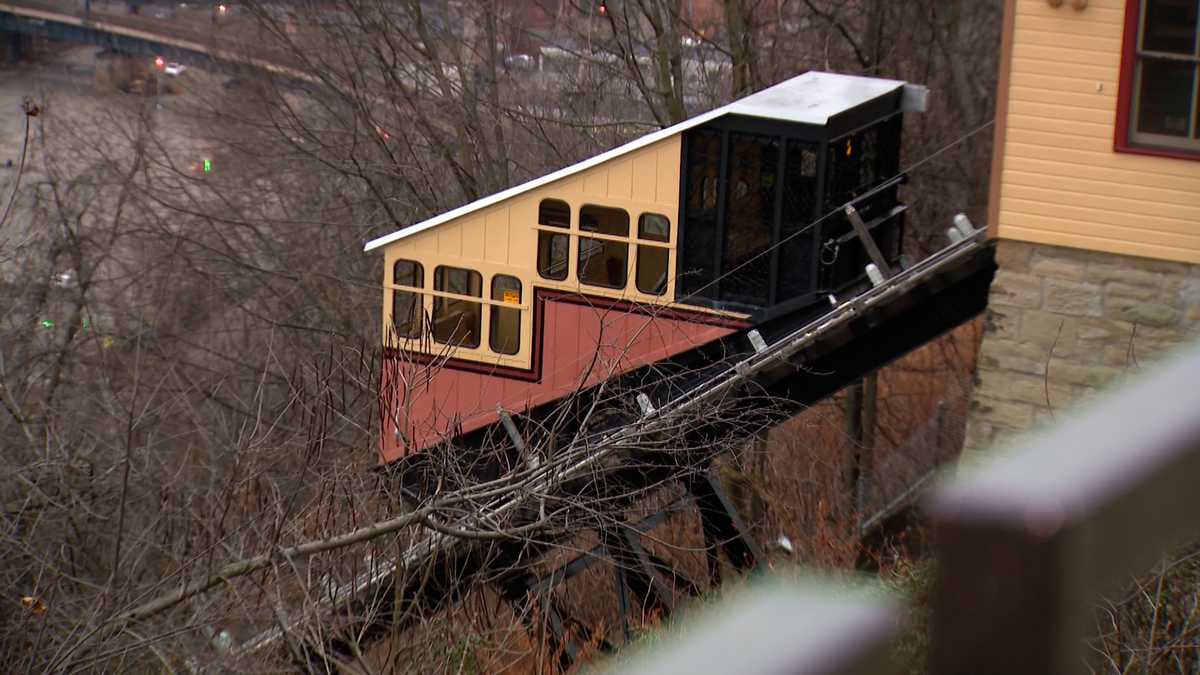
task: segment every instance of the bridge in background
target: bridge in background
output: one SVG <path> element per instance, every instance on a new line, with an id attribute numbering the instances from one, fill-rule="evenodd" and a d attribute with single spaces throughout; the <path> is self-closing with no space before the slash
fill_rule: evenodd
<path id="1" fill-rule="evenodd" d="M 54 40 L 101 46 L 112 51 L 137 56 L 157 57 L 195 67 L 212 70 L 230 67 L 247 67 L 295 81 L 314 82 L 314 77 L 287 63 L 287 56 L 262 49 L 260 40 L 252 45 L 256 32 L 246 24 L 211 21 L 206 29 L 202 13 L 181 17 L 172 13 L 162 18 L 114 11 L 125 4 L 94 5 L 88 0 L 51 2 L 0 2 L 0 33 L 14 36 L 27 35 Z"/>

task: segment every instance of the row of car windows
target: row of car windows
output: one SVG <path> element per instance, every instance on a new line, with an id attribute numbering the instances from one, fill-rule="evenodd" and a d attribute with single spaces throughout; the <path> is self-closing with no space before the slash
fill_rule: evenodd
<path id="1" fill-rule="evenodd" d="M 463 298 L 435 295 L 428 330 L 433 340 L 443 344 L 472 348 L 480 347 L 482 334 L 483 303 Z M 491 351 L 511 356 L 519 351 L 520 343 L 522 284 L 517 277 L 501 274 L 491 276 L 490 299 L 502 304 L 488 305 Z M 412 339 L 421 337 L 424 321 L 423 294 L 396 288 L 393 292 L 393 327 L 398 337 Z M 434 269 L 433 290 L 458 296 L 482 297 L 482 276 L 475 270 L 439 265 Z M 393 269 L 393 284 L 417 288 L 424 288 L 424 268 L 419 262 L 408 260 L 397 260 Z"/>
<path id="2" fill-rule="evenodd" d="M 582 284 L 621 289 L 627 287 L 630 217 L 623 209 L 584 204 L 579 210 L 579 231 L 610 237 L 625 237 L 625 241 L 579 235 L 577 277 Z M 433 290 L 462 297 L 434 296 L 428 332 L 436 343 L 477 349 L 481 345 L 484 304 L 466 298 L 483 296 L 483 279 L 480 273 L 470 269 L 438 265 L 434 270 Z M 655 213 L 642 213 L 638 220 L 635 285 L 640 292 L 662 296 L 666 290 L 669 258 L 670 224 L 666 217 Z M 498 354 L 513 355 L 520 350 L 522 284 L 519 278 L 497 273 L 491 277 L 490 299 L 498 304 L 488 304 L 490 349 Z M 559 281 L 566 280 L 571 233 L 539 230 L 537 269 L 542 278 Z M 421 337 L 426 322 L 423 307 L 423 293 L 394 288 L 392 314 L 395 333 L 399 338 L 413 339 Z M 538 224 L 546 227 L 571 229 L 571 208 L 562 200 L 546 199 L 540 203 Z M 398 286 L 425 288 L 424 268 L 418 261 L 397 260 L 393 268 L 393 283 Z"/>
<path id="3" fill-rule="evenodd" d="M 579 234 L 562 233 L 539 228 L 537 263 L 539 276 L 560 282 L 567 278 L 571 236 L 578 236 L 577 277 L 582 284 L 618 289 L 626 289 L 629 250 L 630 218 L 628 212 L 622 209 L 588 204 L 580 207 L 578 217 Z M 666 292 L 669 260 L 670 223 L 666 216 L 654 213 L 642 213 L 638 219 L 636 254 L 635 286 L 640 292 L 652 295 L 662 295 Z M 550 228 L 571 229 L 571 208 L 562 200 L 546 199 L 539 204 L 538 225 Z M 623 237 L 625 241 L 587 236 L 583 233 L 592 233 L 608 237 Z"/>

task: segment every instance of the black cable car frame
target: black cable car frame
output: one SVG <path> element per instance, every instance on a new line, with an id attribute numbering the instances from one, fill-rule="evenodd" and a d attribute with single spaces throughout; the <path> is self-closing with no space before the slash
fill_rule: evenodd
<path id="1" fill-rule="evenodd" d="M 831 117 L 824 125 L 756 118 L 731 113 L 684 132 L 681 159 L 678 257 L 678 302 L 751 314 L 757 319 L 768 319 L 803 307 L 861 282 L 870 258 L 842 209 L 847 203 L 855 207 L 890 266 L 898 265 L 901 251 L 905 208 L 898 198 L 902 120 L 900 90 L 879 97 Z M 758 174 L 760 195 L 770 191 L 770 218 L 750 225 L 770 229 L 769 236 L 740 257 L 727 256 L 730 236 L 739 234 L 729 226 L 745 214 L 731 213 L 739 196 L 730 190 L 734 173 L 747 169 Z M 739 167 L 743 146 L 758 143 L 763 149 L 756 170 L 752 163 Z M 741 195 L 751 189 L 741 179 L 732 187 Z M 809 181 L 797 189 L 797 181 Z"/>

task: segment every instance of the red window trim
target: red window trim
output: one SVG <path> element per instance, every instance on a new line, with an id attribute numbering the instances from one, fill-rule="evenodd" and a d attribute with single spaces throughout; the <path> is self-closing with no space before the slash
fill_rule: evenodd
<path id="1" fill-rule="evenodd" d="M 1121 63 L 1120 68 L 1116 119 L 1114 129 L 1114 152 L 1173 158 L 1200 162 L 1200 152 L 1191 152 L 1151 146 L 1134 145 L 1129 142 L 1129 128 L 1132 105 L 1133 72 L 1136 59 L 1136 52 L 1140 11 L 1143 0 L 1126 0 Z"/>

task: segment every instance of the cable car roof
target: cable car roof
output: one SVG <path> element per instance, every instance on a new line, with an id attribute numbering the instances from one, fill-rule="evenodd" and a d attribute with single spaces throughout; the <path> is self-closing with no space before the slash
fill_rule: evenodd
<path id="1" fill-rule="evenodd" d="M 365 252 L 373 250 L 537 188 L 604 163 L 725 115 L 734 114 L 757 118 L 822 126 L 827 124 L 831 117 L 906 86 L 903 81 L 810 71 L 720 107 L 644 136 L 583 161 L 475 201 L 370 241 L 364 247 Z"/>

